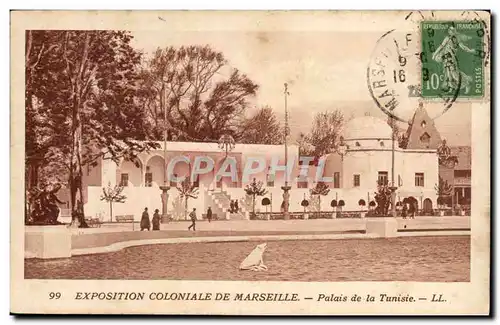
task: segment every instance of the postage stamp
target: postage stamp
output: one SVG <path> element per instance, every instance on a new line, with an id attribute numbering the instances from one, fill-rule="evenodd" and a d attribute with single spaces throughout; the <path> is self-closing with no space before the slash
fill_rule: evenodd
<path id="1" fill-rule="evenodd" d="M 490 16 L 489 12 L 313 11 L 11 11 L 11 164 L 20 168 L 11 168 L 11 313 L 18 314 L 332 315 L 488 315 L 490 311 L 490 77 L 488 72 Z M 484 37 L 475 20 L 485 22 Z"/>
<path id="2" fill-rule="evenodd" d="M 458 97 L 482 97 L 484 93 L 484 60 L 485 56 L 484 41 L 485 32 L 483 24 L 478 21 L 423 21 L 421 25 L 422 67 L 422 97 L 427 98 L 441 97 L 443 93 L 450 93 L 458 88 Z"/>

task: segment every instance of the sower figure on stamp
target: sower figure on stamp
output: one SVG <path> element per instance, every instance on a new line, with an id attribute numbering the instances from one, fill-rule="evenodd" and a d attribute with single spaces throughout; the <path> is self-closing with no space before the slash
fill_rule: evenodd
<path id="1" fill-rule="evenodd" d="M 148 212 L 148 208 L 146 207 L 143 212 L 142 215 L 140 227 L 142 232 L 144 229 L 148 229 L 146 230 L 150 231 L 150 221 Z"/>
<path id="2" fill-rule="evenodd" d="M 448 36 L 445 37 L 443 41 L 437 49 L 432 55 L 432 59 L 437 62 L 443 64 L 445 76 L 444 87 L 447 87 L 451 89 L 455 89 L 460 86 L 461 89 L 465 89 L 465 94 L 469 93 L 470 87 L 470 83 L 472 82 L 472 78 L 459 69 L 457 58 L 458 47 L 459 48 L 469 53 L 475 53 L 475 50 L 470 48 L 463 43 L 466 41 L 472 38 L 471 37 L 457 32 L 452 25 L 448 30 Z"/>
<path id="3" fill-rule="evenodd" d="M 196 232 L 196 208 L 193 208 L 193 210 L 189 215 L 191 219 L 192 223 L 188 228 L 189 231 L 192 227 L 194 232 L 195 230 Z"/>

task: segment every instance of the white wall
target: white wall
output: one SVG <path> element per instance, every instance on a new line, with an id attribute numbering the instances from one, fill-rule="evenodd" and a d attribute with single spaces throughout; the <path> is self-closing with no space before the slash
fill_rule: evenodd
<path id="1" fill-rule="evenodd" d="M 113 222 L 116 215 L 134 215 L 134 220 L 140 220 L 145 207 L 147 207 L 151 218 L 156 208 L 162 213 L 161 190 L 156 184 L 151 187 L 126 187 L 122 193 L 127 197 L 125 203 L 113 203 Z M 109 203 L 105 201 L 101 201 L 100 198 L 102 191 L 102 187 L 88 187 L 88 203 L 84 206 L 86 216 L 93 217 L 100 213 L 104 216 L 104 221 L 109 221 Z M 198 199 L 189 198 L 188 203 L 188 213 L 195 207 L 200 218 L 202 213 L 205 213 L 206 192 L 203 187 L 200 187 L 198 193 Z M 170 188 L 169 192 L 168 207 L 168 213 L 173 215 L 175 201 L 180 195 L 176 188 Z M 182 212 L 184 209 L 184 200 L 181 204 Z"/>

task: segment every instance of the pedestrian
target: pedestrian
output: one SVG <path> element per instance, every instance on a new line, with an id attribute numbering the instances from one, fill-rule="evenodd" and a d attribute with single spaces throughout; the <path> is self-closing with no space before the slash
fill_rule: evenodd
<path id="1" fill-rule="evenodd" d="M 415 214 L 417 213 L 418 207 L 416 203 L 414 202 L 412 206 L 412 208 L 411 219 L 415 219 Z"/>
<path id="2" fill-rule="evenodd" d="M 238 202 L 238 200 L 235 200 L 234 209 L 235 207 L 235 213 L 238 213 L 239 209 Z"/>
<path id="3" fill-rule="evenodd" d="M 234 200 L 231 200 L 230 205 L 230 213 L 234 213 Z"/>
<path id="4" fill-rule="evenodd" d="M 145 228 L 146 229 L 149 231 L 150 231 L 150 221 L 148 212 L 148 208 L 146 207 L 143 212 L 142 215 L 140 226 L 142 232 Z"/>
<path id="5" fill-rule="evenodd" d="M 208 207 L 207 212 L 207 216 L 208 222 L 211 222 L 212 218 L 212 212 L 211 207 Z"/>
<path id="6" fill-rule="evenodd" d="M 410 204 L 409 202 L 408 214 L 408 218 L 411 219 L 415 212 L 414 211 L 415 208 L 413 202 L 411 202 Z"/>
<path id="7" fill-rule="evenodd" d="M 159 211 L 160 210 L 156 209 L 155 210 L 152 220 L 153 231 L 156 230 L 160 230 L 160 218 Z"/>
<path id="8" fill-rule="evenodd" d="M 407 215 L 408 207 L 407 208 L 407 203 L 404 203 L 403 206 L 402 211 L 402 215 L 403 219 L 406 219 Z"/>
<path id="9" fill-rule="evenodd" d="M 191 219 L 192 223 L 188 228 L 189 231 L 192 227 L 194 232 L 195 230 L 196 232 L 196 208 L 193 208 L 193 210 L 189 215 Z"/>

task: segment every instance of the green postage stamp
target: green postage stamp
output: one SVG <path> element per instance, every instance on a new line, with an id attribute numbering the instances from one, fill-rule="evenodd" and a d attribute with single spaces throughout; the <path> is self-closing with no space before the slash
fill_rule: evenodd
<path id="1" fill-rule="evenodd" d="M 421 80 L 422 98 L 434 98 L 446 96 L 451 96 L 461 98 L 482 97 L 484 93 L 484 63 L 485 51 L 483 47 L 485 31 L 483 25 L 480 21 L 423 21 L 421 25 L 421 44 L 422 48 L 421 59 L 422 63 Z"/>

